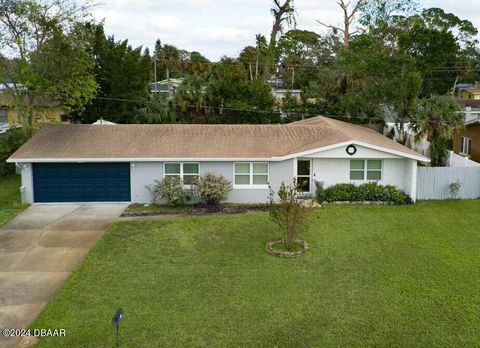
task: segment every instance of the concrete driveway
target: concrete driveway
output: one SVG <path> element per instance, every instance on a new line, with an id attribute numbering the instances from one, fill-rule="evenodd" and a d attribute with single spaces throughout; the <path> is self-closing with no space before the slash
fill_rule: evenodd
<path id="1" fill-rule="evenodd" d="M 90 248 L 96 241 L 111 222 L 115 221 L 126 207 L 126 204 L 95 204 L 91 205 L 71 204 L 63 205 L 33 205 L 0 228 L 0 330 L 7 328 L 26 328 L 37 316 L 53 294 L 60 286 L 70 273 L 81 261 Z M 14 347 L 19 343 L 18 339 L 5 339 L 0 332 L 0 347 Z"/>

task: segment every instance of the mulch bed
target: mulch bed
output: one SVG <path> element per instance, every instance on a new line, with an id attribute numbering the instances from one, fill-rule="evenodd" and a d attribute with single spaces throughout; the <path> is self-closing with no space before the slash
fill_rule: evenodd
<path id="1" fill-rule="evenodd" d="M 186 209 L 176 209 L 160 211 L 151 210 L 139 211 L 126 211 L 121 214 L 120 217 L 147 217 L 152 216 L 175 215 L 193 215 L 216 214 L 236 214 L 249 212 L 254 211 L 268 211 L 268 205 L 250 205 L 228 206 L 209 206 L 202 204 L 196 204 L 191 207 Z"/>

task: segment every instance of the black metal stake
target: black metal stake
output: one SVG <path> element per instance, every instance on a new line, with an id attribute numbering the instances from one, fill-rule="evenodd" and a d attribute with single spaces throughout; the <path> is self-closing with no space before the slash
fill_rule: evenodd
<path id="1" fill-rule="evenodd" d="M 115 337 L 116 341 L 116 345 L 118 348 L 119 344 L 119 338 L 120 340 L 119 333 L 119 328 L 120 320 L 122 319 L 123 315 L 123 309 L 121 308 L 119 308 L 114 315 L 112 319 L 112 323 L 115 327 L 116 329 L 116 333 Z"/>
<path id="2" fill-rule="evenodd" d="M 117 324 L 116 327 L 116 346 L 119 347 L 119 324 Z"/>

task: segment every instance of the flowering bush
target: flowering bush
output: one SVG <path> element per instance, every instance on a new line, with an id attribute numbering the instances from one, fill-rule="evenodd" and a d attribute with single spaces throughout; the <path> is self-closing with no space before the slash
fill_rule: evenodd
<path id="1" fill-rule="evenodd" d="M 152 189 L 151 189 L 155 203 L 160 203 L 161 199 L 165 199 L 169 204 L 180 204 L 184 203 L 187 198 L 187 194 L 184 188 L 180 177 L 176 176 L 167 176 L 161 181 L 156 180 L 154 185 Z"/>
<path id="2" fill-rule="evenodd" d="M 198 178 L 194 179 L 192 187 L 193 193 L 195 196 L 203 200 L 210 205 L 218 205 L 222 201 L 226 199 L 228 194 L 232 187 L 230 182 L 222 176 L 211 173 L 206 173 L 205 175 Z"/>

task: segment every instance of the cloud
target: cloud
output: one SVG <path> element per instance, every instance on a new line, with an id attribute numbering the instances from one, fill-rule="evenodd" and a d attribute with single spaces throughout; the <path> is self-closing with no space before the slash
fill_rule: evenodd
<path id="1" fill-rule="evenodd" d="M 212 60 L 217 60 L 224 55 L 236 56 L 247 45 L 254 45 L 256 33 L 260 33 L 268 36 L 273 20 L 270 13 L 271 0 L 140 0 L 133 2 L 129 0 L 101 0 L 100 5 L 94 8 L 94 17 L 98 20 L 105 18 L 105 26 L 107 34 L 114 35 L 117 40 L 128 39 L 133 46 L 153 47 L 156 39 L 160 38 L 162 42 L 172 44 L 183 49 L 200 52 Z M 296 0 L 298 19 L 298 28 L 319 32 L 327 31 L 316 20 L 335 25 L 341 25 L 342 14 L 335 0 Z M 443 0 L 440 5 L 438 0 L 422 0 L 424 7 L 442 6 L 446 11 L 452 12 L 463 18 L 471 20 L 476 26 L 480 26 L 480 2 L 472 2 L 464 0 Z"/>

